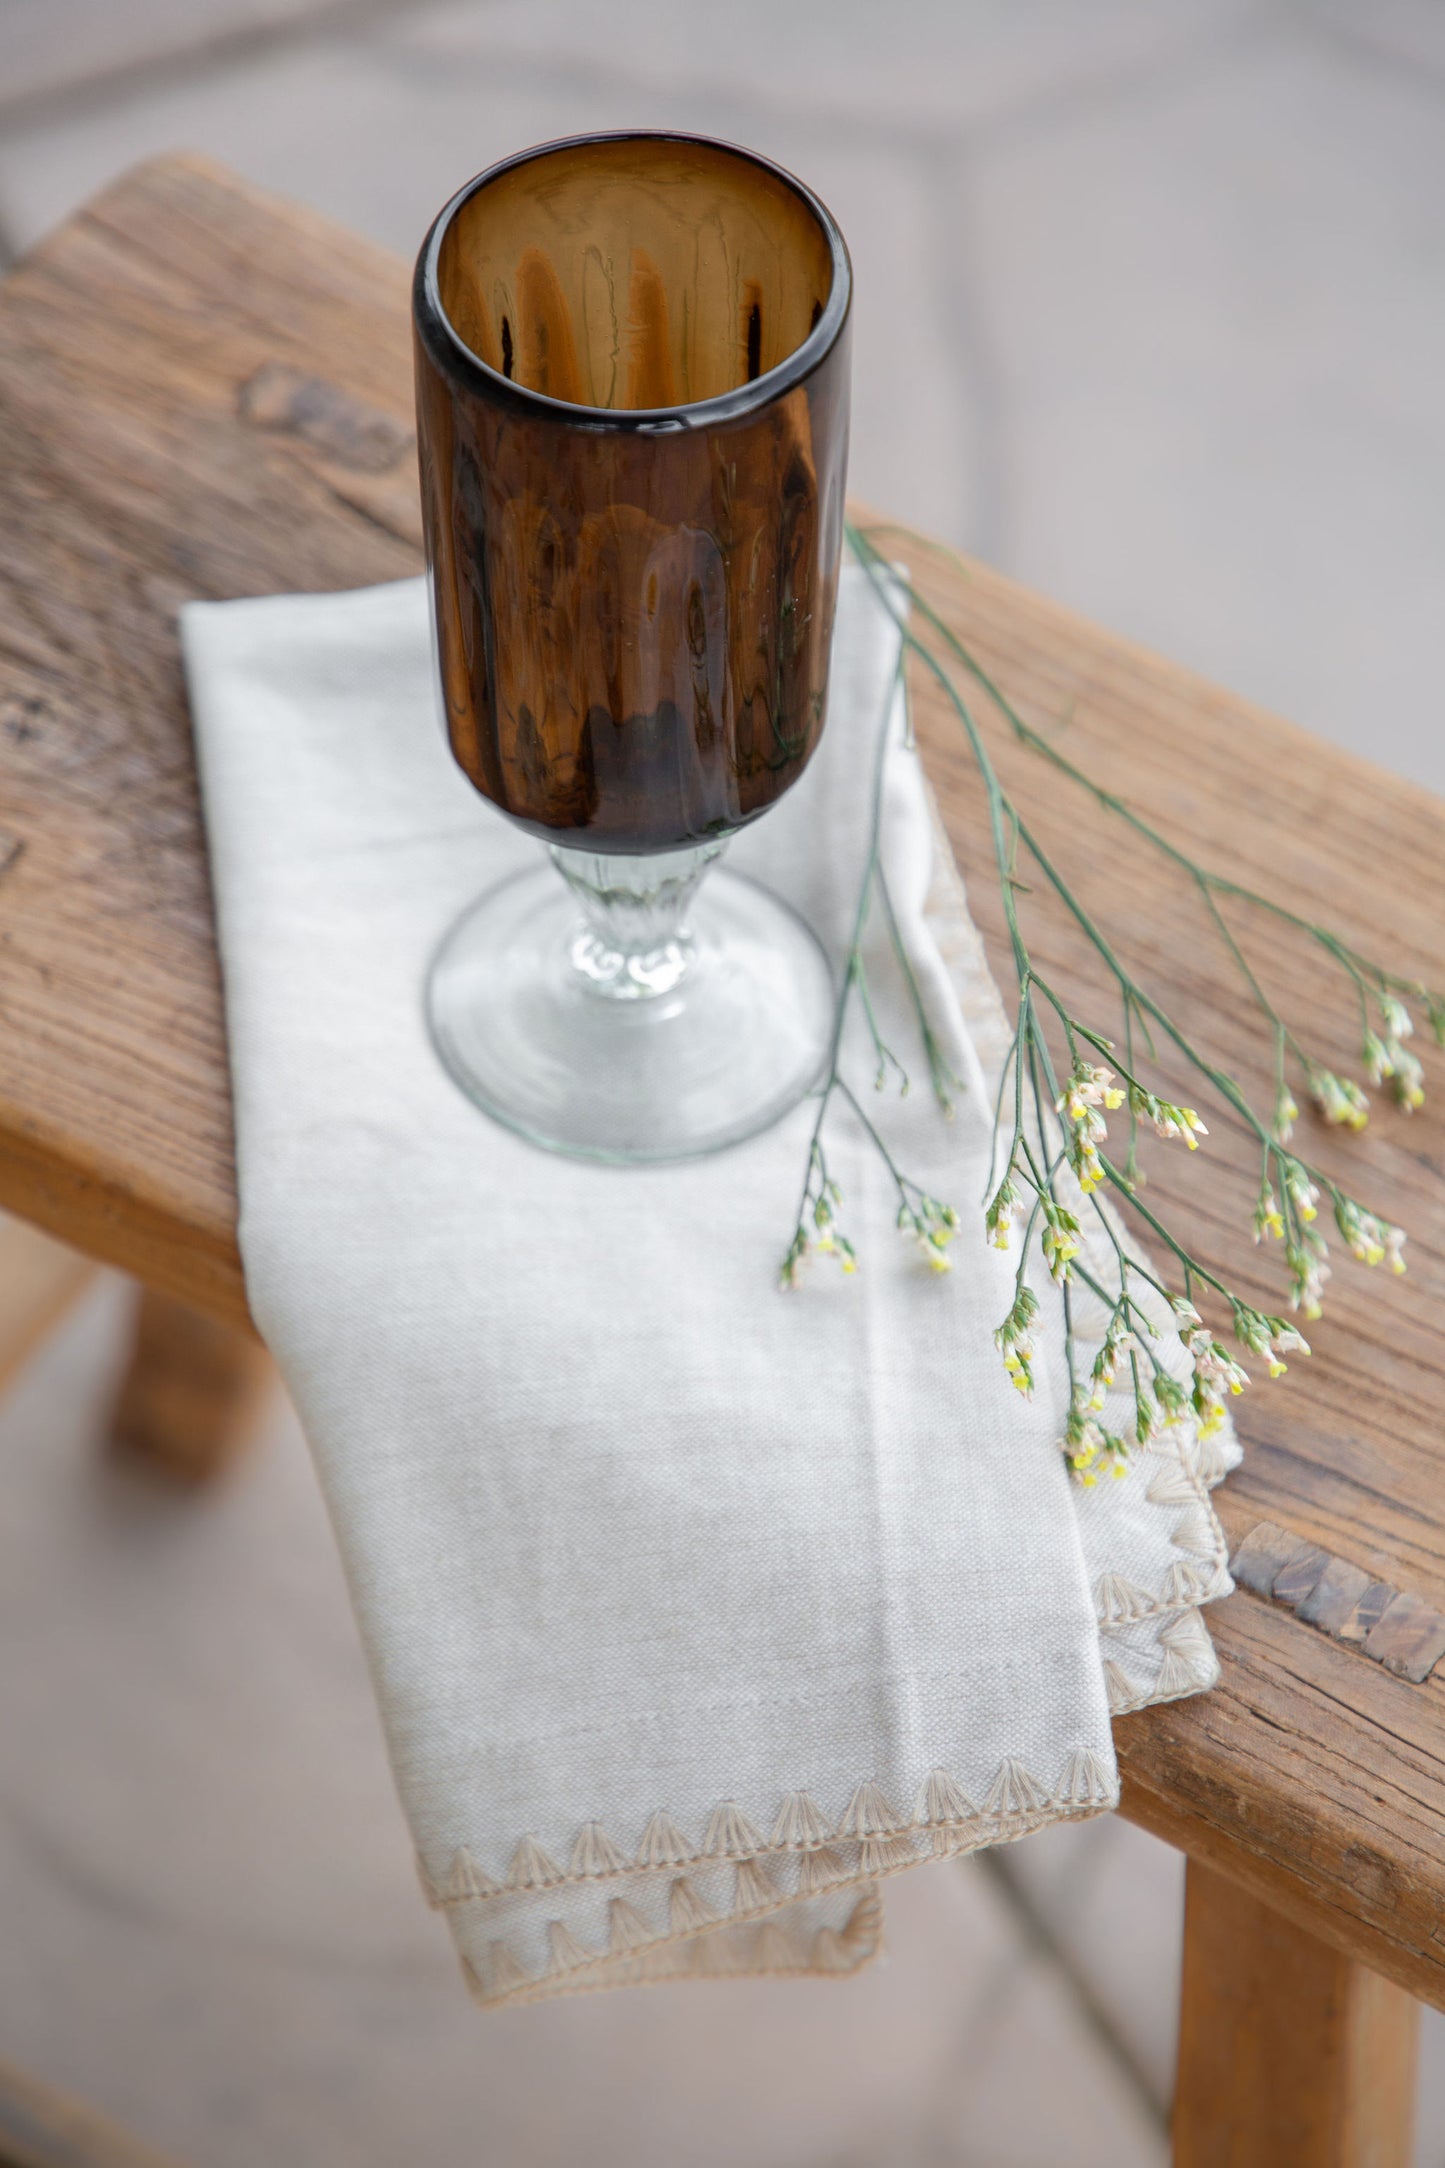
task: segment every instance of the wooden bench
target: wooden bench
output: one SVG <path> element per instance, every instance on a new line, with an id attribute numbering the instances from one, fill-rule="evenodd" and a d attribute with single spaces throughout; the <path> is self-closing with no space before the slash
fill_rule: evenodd
<path id="1" fill-rule="evenodd" d="M 11 275 L 0 309 L 0 1204 L 221 1326 L 246 1328 L 220 994 L 175 616 L 185 598 L 346 587 L 413 573 L 418 563 L 406 266 L 315 216 L 267 200 L 198 161 L 174 158 L 136 171 L 65 226 Z M 1125 1813 L 1189 1853 L 1184 2015 L 1175 2143 L 1179 2163 L 1401 2164 L 1408 2160 L 1417 1997 L 1445 2008 L 1445 1676 L 1415 1682 L 1267 1596 L 1243 1590 L 1209 1613 L 1224 1669 L 1217 1691 L 1119 1722 Z M 1445 825 L 1437 802 L 971 564 L 892 536 L 932 598 L 1035 722 L 1223 873 L 1270 887 L 1408 973 L 1440 977 Z M 1241 1404 L 1248 1459 L 1218 1497 L 1233 1542 L 1267 1522 L 1431 1606 L 1445 1605 L 1444 1129 L 1434 1101 L 1412 1121 L 1383 1113 L 1362 1140 L 1310 1139 L 1413 1238 L 1407 1280 L 1340 1269 L 1313 1359 Z M 1189 892 L 1112 820 L 994 730 L 999 761 L 1048 845 L 1178 1008 L 1267 1103 L 1269 1050 Z M 1256 1181 L 1253 1150 L 1221 1121 L 1205 1156 L 1158 1155 L 1150 1197 L 1193 1218 L 1206 1256 L 1239 1259 Z M 918 721 L 926 760 L 1001 979 L 1008 979 L 980 793 L 955 725 L 921 684 Z M 1325 960 L 1297 943 L 1275 958 L 1271 928 L 1240 924 L 1262 965 L 1343 1066 L 1355 1066 L 1356 1020 Z M 1029 932 L 1042 968 L 1104 1001 L 1092 957 L 1029 898 Z M 1249 1256 L 1239 1274 L 1278 1307 L 1278 1287 Z M 178 1313 L 153 1309 L 162 1354 Z M 222 1337 L 202 1366 L 228 1375 Z"/>

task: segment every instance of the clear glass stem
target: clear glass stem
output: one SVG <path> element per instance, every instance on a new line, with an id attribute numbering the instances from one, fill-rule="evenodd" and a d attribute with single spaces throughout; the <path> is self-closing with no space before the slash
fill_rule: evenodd
<path id="1" fill-rule="evenodd" d="M 705 872 L 726 850 L 725 839 L 687 848 L 641 856 L 601 855 L 551 845 L 549 854 L 582 909 L 582 923 L 569 943 L 569 960 L 590 990 L 605 998 L 630 1001 L 650 999 L 671 992 L 688 975 L 695 953 L 689 918 L 691 904 Z"/>

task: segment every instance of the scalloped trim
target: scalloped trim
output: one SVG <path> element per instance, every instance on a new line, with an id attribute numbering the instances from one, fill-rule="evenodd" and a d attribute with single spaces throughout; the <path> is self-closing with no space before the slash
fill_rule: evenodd
<path id="1" fill-rule="evenodd" d="M 810 1931 L 774 1918 L 714 1923 L 707 1931 L 630 1946 L 592 1957 L 558 1921 L 548 1925 L 554 1966 L 540 1976 L 530 1977 L 504 1943 L 490 1944 L 483 1971 L 463 1957 L 462 1972 L 472 1999 L 486 2009 L 681 1977 L 777 1976 L 849 1977 L 875 1958 L 882 1944 L 883 1907 L 877 1886 L 866 1884 L 842 1929 L 822 1927 Z M 615 1914 L 625 1903 L 619 1898 L 612 1903 Z"/>
<path id="2" fill-rule="evenodd" d="M 1117 1655 L 1104 1658 L 1105 1683 L 1111 1715 L 1120 1715 L 1199 1693 L 1213 1686 L 1219 1678 L 1219 1660 L 1199 1609 L 1184 1609 L 1162 1623 L 1157 1634 L 1163 1657 L 1152 1684 L 1146 1686 L 1130 1674 Z"/>
<path id="3" fill-rule="evenodd" d="M 940 1851 L 938 1840 L 960 1834 L 982 1842 L 1066 1810 L 1078 1814 L 1111 1808 L 1117 1797 L 1117 1778 L 1093 1750 L 1080 1747 L 1067 1757 L 1057 1790 L 1050 1794 L 1014 1757 L 1003 1760 L 980 1809 L 951 1775 L 937 1768 L 919 1785 L 910 1815 L 899 1815 L 876 1782 L 856 1786 L 836 1827 L 830 1824 L 808 1792 L 786 1794 L 769 1837 L 762 1837 L 733 1800 L 712 1812 L 701 1844 L 693 1846 L 662 1810 L 651 1817 L 631 1858 L 595 1821 L 584 1824 L 573 1846 L 569 1870 L 560 1869 L 529 1833 L 517 1844 L 504 1882 L 485 1872 L 465 1844 L 457 1850 L 444 1877 L 433 1877 L 419 1853 L 416 1867 L 429 1906 L 444 1911 L 515 1894 L 576 1887 L 651 1872 L 671 1873 L 733 1861 L 738 1871 L 739 1897 L 763 1878 L 772 1905 L 907 1866 Z M 784 1862 L 792 1856 L 808 1862 L 808 1887 L 785 1894 L 766 1882 L 764 1862 Z M 942 1851 L 960 1849 L 950 1840 Z"/>
<path id="4" fill-rule="evenodd" d="M 1186 1613 L 1197 1613 L 1199 1607 L 1231 1593 L 1234 1585 L 1226 1557 L 1216 1553 L 1201 1562 L 1188 1544 L 1179 1547 L 1183 1554 L 1167 1567 L 1161 1589 L 1153 1594 L 1112 1571 L 1102 1574 L 1094 1587 L 1097 1623 L 1106 1630 L 1157 1619 L 1163 1624 Z"/>
<path id="5" fill-rule="evenodd" d="M 608 1947 L 588 1950 L 561 1919 L 547 1922 L 552 1963 L 540 1974 L 531 1975 L 501 1937 L 488 1943 L 484 1960 L 462 1959 L 469 1990 L 485 2006 L 687 1974 L 754 1973 L 843 1974 L 857 1969 L 875 1953 L 882 1924 L 877 1882 L 935 1857 L 955 1856 L 1019 1838 L 1057 1820 L 1090 1818 L 1117 1805 L 1118 1778 L 1091 1748 L 1069 1754 L 1056 1789 L 1048 1791 L 1013 1757 L 1002 1762 L 980 1811 L 947 1773 L 934 1770 L 919 1789 L 912 1820 L 901 1819 L 876 1783 L 857 1786 L 838 1827 L 832 1830 L 806 1792 L 786 1796 L 774 1827 L 804 1832 L 737 1861 L 734 1905 L 722 1919 L 711 1916 L 681 1866 L 714 1866 L 727 1858 L 721 1833 L 742 1810 L 727 1801 L 708 1822 L 715 1848 L 697 1850 L 680 1862 L 641 1857 L 658 1817 L 649 1822 L 636 1858 L 622 1870 L 563 1878 L 556 1888 L 655 1871 L 670 1871 L 667 1929 L 658 1934 L 623 1895 L 610 1899 Z M 442 1890 L 418 1861 L 424 1893 L 439 1910 L 502 1893 L 462 1848 Z M 851 1886 L 863 1890 L 845 1928 L 801 1929 L 778 1914 L 801 1900 Z M 774 1877 L 788 1860 L 797 1860 L 797 1886 L 784 1889 Z M 476 1880 L 477 1896 L 444 1893 Z M 957 1801 L 969 1808 L 966 1814 L 934 1812 Z M 825 1858 L 834 1871 L 818 1873 Z"/>

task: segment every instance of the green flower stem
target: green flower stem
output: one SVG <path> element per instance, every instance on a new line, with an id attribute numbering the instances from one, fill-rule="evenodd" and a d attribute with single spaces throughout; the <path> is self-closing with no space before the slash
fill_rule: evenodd
<path id="1" fill-rule="evenodd" d="M 1078 1383 L 1072 1301 L 1072 1291 L 1069 1279 L 1065 1278 L 1061 1285 L 1061 1292 L 1064 1323 L 1065 1351 L 1069 1407 L 1073 1406 L 1078 1395 Z"/>
<path id="2" fill-rule="evenodd" d="M 907 1207 L 915 1197 L 922 1195 L 919 1186 L 901 1173 L 875 1125 L 858 1097 L 846 1081 L 840 1075 L 837 1088 L 852 1109 L 880 1156 L 897 1189 L 900 1205 Z"/>
<path id="3" fill-rule="evenodd" d="M 878 1061 L 877 1088 L 883 1088 L 888 1070 L 892 1068 L 899 1076 L 901 1093 L 906 1095 L 909 1087 L 908 1073 L 896 1056 L 883 1040 L 873 1007 L 868 985 L 866 970 L 860 954 L 856 961 L 853 972 L 853 983 L 856 987 Z"/>
<path id="4" fill-rule="evenodd" d="M 1144 1264 L 1125 1250 L 1101 1200 L 1096 1195 L 1089 1200 L 1116 1254 L 1120 1268 L 1122 1281 L 1126 1282 L 1130 1274 L 1136 1275 L 1152 1287 L 1166 1302 L 1170 1299 L 1169 1290 Z"/>
<path id="5" fill-rule="evenodd" d="M 1015 1285 L 1016 1291 L 1023 1287 L 1027 1270 L 1030 1247 L 1042 1209 L 1045 1190 L 1035 1186 L 1035 1198 L 1025 1225 L 1021 1244 L 1019 1261 L 1015 1274 Z"/>
<path id="6" fill-rule="evenodd" d="M 845 531 L 873 587 L 901 636 L 901 659 L 908 651 L 917 655 L 948 693 L 965 727 L 985 787 L 997 866 L 1004 889 L 1005 910 L 1018 974 L 1021 983 L 1027 970 L 1027 954 L 1018 925 L 1009 882 L 1008 854 L 1005 843 L 1005 798 L 977 727 L 940 664 L 928 649 L 914 636 L 893 601 L 885 576 L 888 570 L 885 561 L 857 529 L 849 526 Z"/>
<path id="7" fill-rule="evenodd" d="M 931 1081 L 936 1098 L 945 1115 L 951 1117 L 953 1112 L 952 1092 L 962 1091 L 963 1083 L 950 1068 L 927 1016 L 918 982 L 902 938 L 884 869 L 880 860 L 875 872 L 875 887 L 883 908 L 894 953 L 903 973 L 928 1063 Z"/>
<path id="8" fill-rule="evenodd" d="M 1317 940 L 1349 968 L 1346 958 L 1376 973 L 1380 983 L 1398 987 L 1402 991 L 1415 991 L 1415 982 L 1397 979 L 1368 964 L 1336 936 L 1268 896 L 1200 866 L 1116 794 L 1096 782 L 1058 749 L 1046 735 L 1026 723 L 989 672 L 980 664 L 926 598 L 909 589 L 913 603 L 961 664 L 991 699 L 1020 742 L 1039 753 L 1077 785 L 1198 882 L 1260 908 Z"/>
<path id="9" fill-rule="evenodd" d="M 875 752 L 868 850 L 856 908 L 849 952 L 834 1015 L 828 1053 L 828 1064 L 812 1134 L 808 1166 L 799 1203 L 797 1227 L 804 1229 L 814 1174 L 814 1163 L 821 1150 L 821 1136 L 832 1095 L 839 1082 L 839 1060 L 848 1007 L 849 996 L 861 964 L 861 947 L 878 856 L 882 817 L 882 788 L 895 691 L 904 674 L 902 654 L 886 700 Z"/>
<path id="10" fill-rule="evenodd" d="M 1101 1155 L 1101 1162 L 1108 1180 L 1127 1200 L 1137 1213 L 1193 1275 L 1212 1287 L 1232 1306 L 1237 1305 L 1237 1299 L 1229 1287 L 1180 1244 L 1165 1225 L 1125 1183 L 1121 1173 L 1106 1156 Z"/>
<path id="11" fill-rule="evenodd" d="M 1186 1411 L 1185 1390 L 1159 1359 L 1157 1327 L 1132 1291 L 1145 1285 L 1167 1305 L 1177 1302 L 1165 1281 L 1129 1254 L 1097 1186 L 1113 1187 L 1163 1247 L 1182 1281 L 1186 1303 L 1207 1288 L 1227 1306 L 1235 1339 L 1279 1374 L 1283 1352 L 1304 1344 L 1285 1322 L 1253 1308 L 1204 1265 L 1141 1198 L 1137 1150 L 1141 1115 L 1167 1136 L 1203 1130 L 1197 1116 L 1148 1091 L 1135 1043 L 1157 1064 L 1156 1032 L 1200 1075 L 1261 1151 L 1256 1234 L 1282 1231 L 1296 1300 L 1316 1315 L 1327 1250 L 1304 1187 L 1329 1196 L 1340 1232 L 1356 1255 L 1402 1269 L 1399 1235 L 1286 1145 L 1293 1113 L 1286 1068 L 1293 1057 L 1329 1118 L 1357 1125 L 1366 1107 L 1360 1087 L 1317 1062 L 1276 1006 L 1221 909 L 1221 898 L 1257 906 L 1322 946 L 1356 988 L 1372 1082 L 1392 1078 L 1402 1104 L 1419 1103 L 1419 1062 L 1400 1050 L 1410 1022 L 1390 1006 L 1395 991 L 1422 999 L 1434 1035 L 1445 1044 L 1445 999 L 1364 959 L 1347 941 L 1292 910 L 1200 865 L 1019 717 L 1001 689 L 927 600 L 896 575 L 866 533 L 849 526 L 849 544 L 899 637 L 898 663 L 875 753 L 869 845 L 792 1244 L 783 1271 L 789 1282 L 811 1247 L 834 1251 L 851 1271 L 854 1251 L 833 1224 L 838 1191 L 827 1170 L 822 1129 L 835 1093 L 846 1100 L 887 1169 L 899 1199 L 899 1226 L 917 1237 L 931 1265 L 942 1270 L 958 1216 L 903 1173 L 840 1065 L 846 1010 L 856 991 L 872 1039 L 880 1085 L 892 1070 L 907 1089 L 903 1065 L 882 1038 L 863 964 L 862 937 L 875 892 L 908 990 L 936 1097 L 947 1111 L 957 1084 L 933 1032 L 879 858 L 884 777 L 895 696 L 903 688 L 906 742 L 913 743 L 907 666 L 912 659 L 937 683 L 964 733 L 985 791 L 991 840 L 1018 990 L 1014 1027 L 995 1093 L 986 1207 L 990 1233 L 1008 1248 L 1011 1216 L 1029 1202 L 1014 1277 L 1014 1305 L 995 1336 L 1016 1385 L 1031 1389 L 1029 1324 L 1038 1307 L 1027 1278 L 1036 1242 L 1061 1291 L 1070 1398 L 1064 1450 L 1086 1482 Z M 976 717 L 957 680 L 959 671 L 988 697 L 1020 743 L 1037 752 L 1188 877 L 1250 998 L 1271 1029 L 1276 1093 L 1275 1130 L 1260 1120 L 1239 1082 L 1204 1051 L 1127 967 L 1000 784 Z M 1020 850 L 1102 960 L 1122 1005 L 1124 1058 L 1034 969 L 1018 916 Z M 1107 1383 L 1127 1334 L 1135 1410 L 1132 1434 L 1105 1432 L 1079 1381 L 1073 1279 L 1105 1305 L 1110 1359 L 1097 1365 L 1096 1390 Z M 1222 1422 L 1225 1393 L 1239 1389 L 1246 1376 L 1201 1321 L 1175 1315 L 1196 1367 L 1189 1396 L 1205 1437 Z M 1078 1197 L 1059 1186 L 1067 1163 L 1112 1246 L 1118 1291 L 1108 1289 L 1079 1254 Z M 1128 1149 L 1122 1170 L 1101 1148 L 1108 1134 L 1104 1114 L 1122 1100 L 1127 1107 Z M 1046 1023 L 1050 1020 L 1070 1064 L 1062 1089 Z M 1012 1128 L 1003 1151 L 1005 1104 L 1012 1083 Z M 1370 1029 L 1370 996 L 1380 1005 L 1380 1031 Z M 898 601 L 900 585 L 912 602 L 912 623 Z"/>
<path id="12" fill-rule="evenodd" d="M 997 1185 L 997 1148 L 1002 1115 L 1003 1098 L 1014 1066 L 1022 1022 L 1022 1011 L 1020 1009 L 1005 1060 L 999 1074 L 999 1080 L 995 1096 L 990 1164 L 983 1201 L 986 1205 L 993 1199 Z"/>
<path id="13" fill-rule="evenodd" d="M 1106 937 L 1077 899 L 1025 825 L 1020 823 L 1021 838 L 1044 874 L 1107 965 L 1122 990 L 1152 1017 L 1196 1070 L 1205 1077 L 1262 1144 L 1275 1145 L 1277 1141 L 1255 1113 L 1233 1077 L 1203 1056 L 1157 1001 L 1124 968 Z M 1333 1200 L 1354 1203 L 1327 1172 L 1292 1151 L 1288 1157 Z M 1107 1042 L 1075 1021 L 1076 1032 L 1104 1051 L 1110 1050 Z M 1032 982 L 1042 985 L 1035 972 Z"/>

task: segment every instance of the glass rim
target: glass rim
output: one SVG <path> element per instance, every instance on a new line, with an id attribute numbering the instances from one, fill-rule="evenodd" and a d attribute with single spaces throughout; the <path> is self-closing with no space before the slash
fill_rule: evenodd
<path id="1" fill-rule="evenodd" d="M 750 417 L 805 381 L 836 346 L 851 310 L 852 270 L 846 243 L 836 220 L 813 191 L 781 165 L 741 145 L 693 132 L 663 129 L 620 129 L 586 132 L 537 144 L 493 163 L 464 184 L 438 212 L 419 250 L 413 281 L 413 320 L 437 367 L 475 379 L 474 389 L 523 410 L 592 430 L 659 432 L 688 430 Z M 602 144 L 642 142 L 697 145 L 762 170 L 793 191 L 816 221 L 828 245 L 832 274 L 829 293 L 818 321 L 799 344 L 778 363 L 749 382 L 703 400 L 650 408 L 601 407 L 560 399 L 527 387 L 490 366 L 458 333 L 442 300 L 439 272 L 440 253 L 451 224 L 467 203 L 506 172 L 560 152 Z"/>

